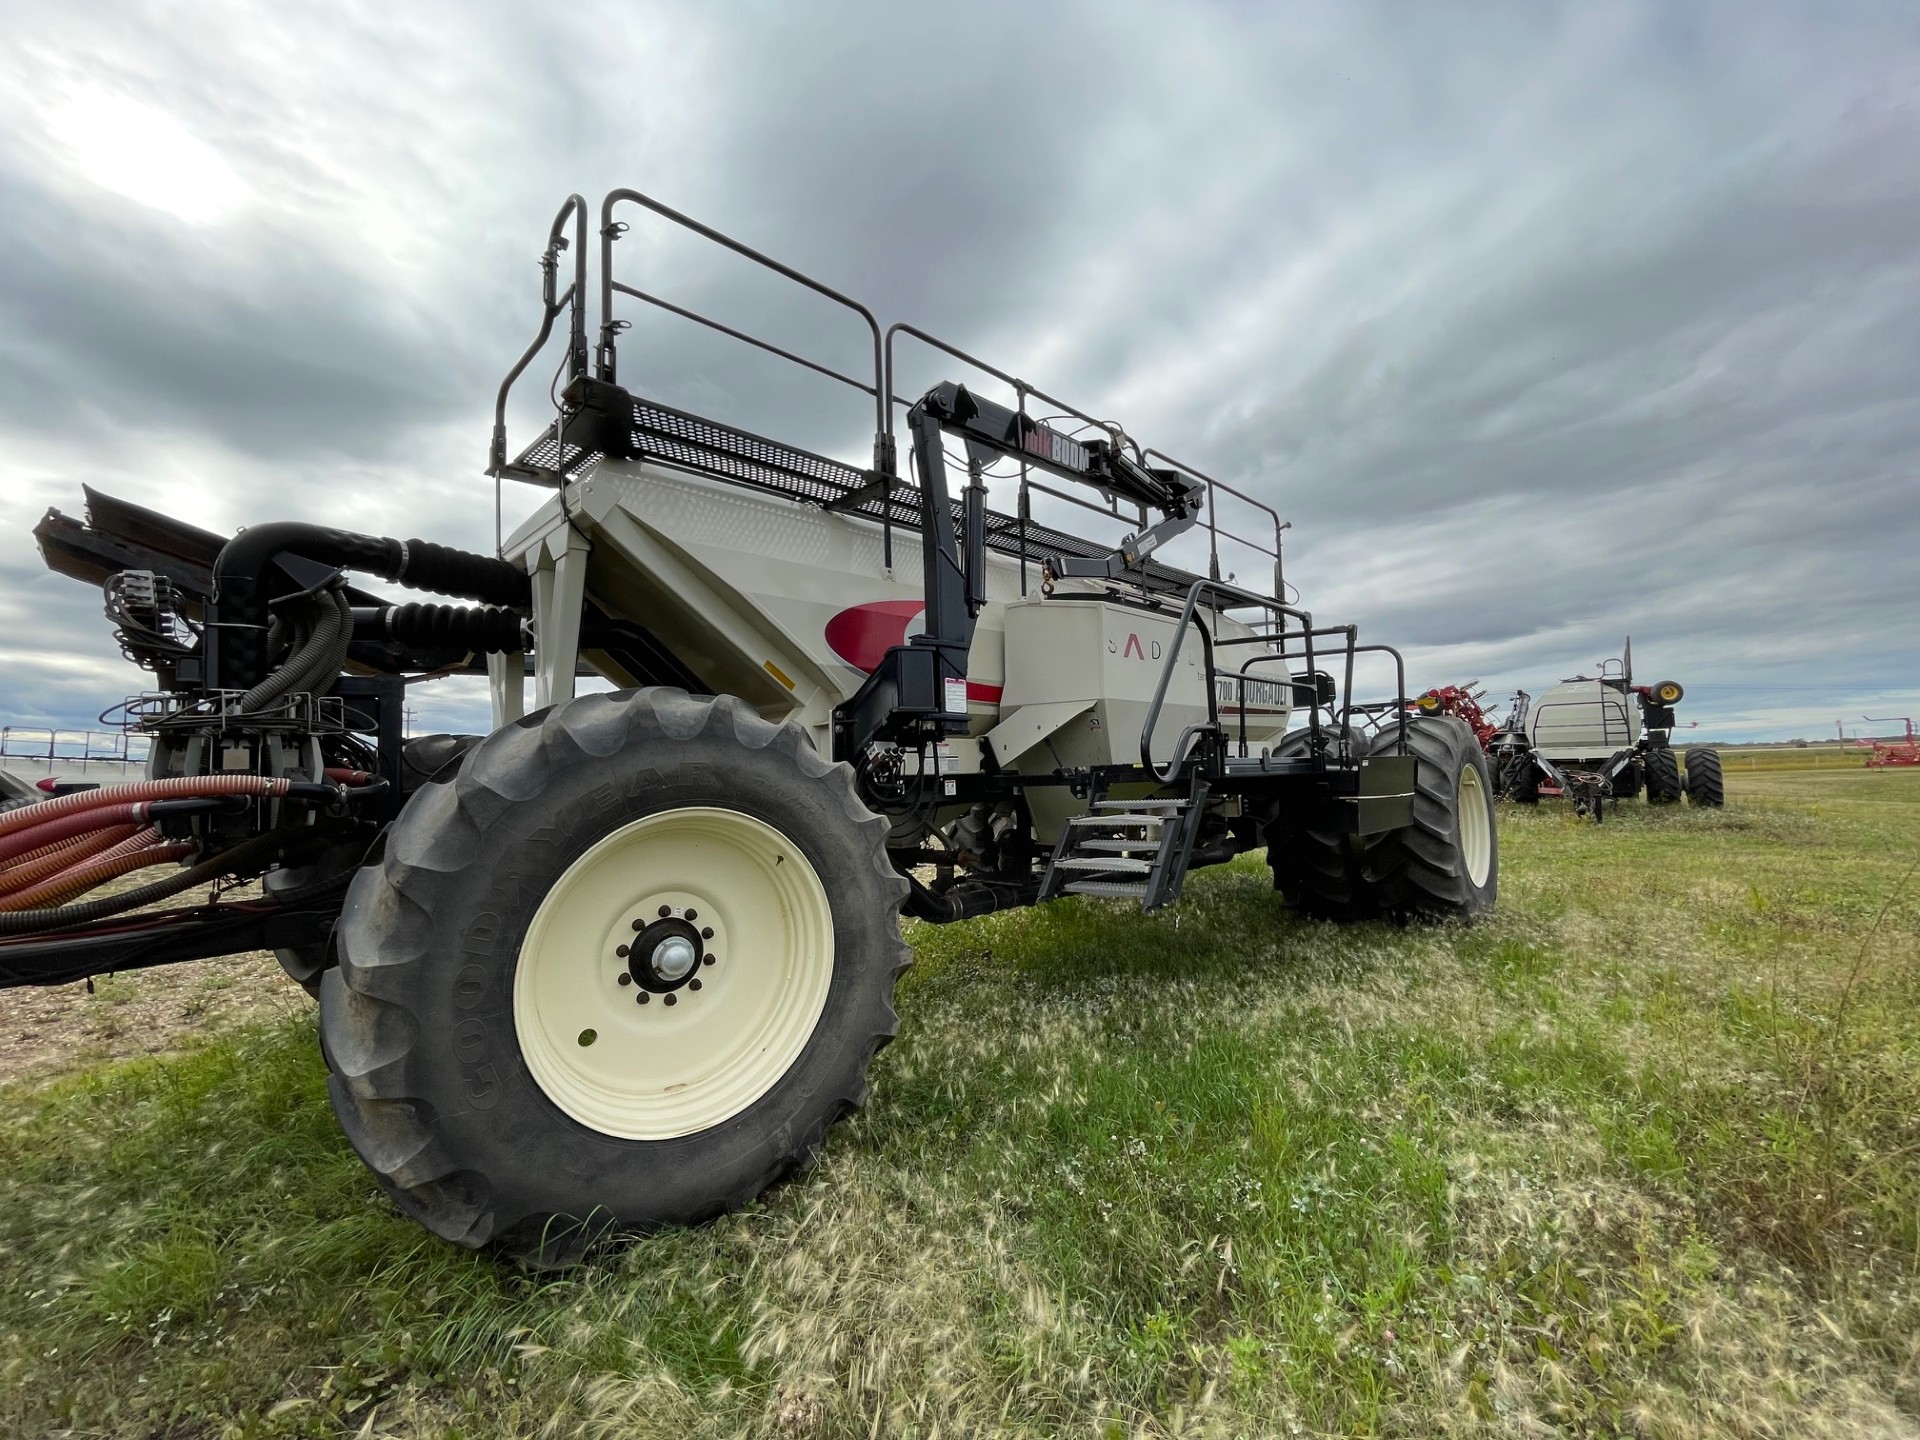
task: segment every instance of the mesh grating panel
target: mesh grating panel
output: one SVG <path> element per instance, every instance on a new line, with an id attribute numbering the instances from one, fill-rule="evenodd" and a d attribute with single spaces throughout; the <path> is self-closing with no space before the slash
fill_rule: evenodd
<path id="1" fill-rule="evenodd" d="M 633 438 L 642 457 L 720 480 L 822 506 L 869 484 L 874 473 L 652 402 L 636 399 Z M 986 516 L 986 543 L 992 550 L 1038 562 L 1047 553 L 1093 559 L 1111 553 L 1106 545 L 1028 521 L 1023 528 L 1019 518 L 990 510 Z M 895 479 L 889 503 L 877 494 L 841 512 L 878 522 L 888 517 L 897 529 L 919 532 L 920 491 L 910 480 Z M 1145 578 L 1149 589 L 1182 594 L 1199 576 L 1149 561 Z M 551 428 L 521 455 L 522 462 L 550 469 L 561 463 L 561 446 Z M 575 478 L 592 473 L 600 456 L 583 456 L 580 447 L 567 444 L 564 457 Z M 962 507 L 957 500 L 952 505 L 956 527 L 962 522 Z"/>

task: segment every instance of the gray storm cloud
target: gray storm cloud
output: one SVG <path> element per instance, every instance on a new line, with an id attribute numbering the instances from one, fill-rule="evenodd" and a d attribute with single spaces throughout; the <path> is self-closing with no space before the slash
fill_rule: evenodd
<path id="1" fill-rule="evenodd" d="M 488 545 L 492 489 L 480 473 L 493 385 L 532 331 L 540 235 L 563 194 L 632 184 L 1046 387 L 1272 503 L 1289 518 L 1287 571 L 1314 609 L 1406 647 L 1415 686 L 1467 678 L 1536 688 L 1634 642 L 1640 663 L 1688 682 L 1691 717 L 1727 737 L 1829 732 L 1835 718 L 1914 711 L 1920 685 L 1920 19 L 1910 7 L 1860 5 L 1818 16 L 1793 6 L 1001 6 L 922 14 L 884 7 L 500 6 L 271 8 L 209 4 L 184 14 L 113 2 L 0 20 L 0 720 L 80 725 L 137 684 L 84 589 L 41 571 L 27 532 L 48 504 L 76 510 L 83 481 L 222 529 L 287 515 Z M 872 425 L 858 403 L 658 317 L 634 314 L 622 376 L 661 398 L 858 459 Z M 862 363 L 861 333 L 817 302 L 640 222 L 620 250 L 636 281 L 847 368 Z M 479 724 L 474 692 L 420 692 L 421 724 Z M 899 388 L 922 389 L 950 367 L 911 355 Z"/>

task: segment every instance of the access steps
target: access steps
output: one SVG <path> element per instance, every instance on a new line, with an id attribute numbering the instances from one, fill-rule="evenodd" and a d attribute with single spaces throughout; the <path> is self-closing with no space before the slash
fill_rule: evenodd
<path id="1" fill-rule="evenodd" d="M 1129 800 L 1095 800 L 1086 814 L 1072 817 L 1063 828 L 1042 882 L 1039 898 L 1044 901 L 1066 895 L 1138 900 L 1146 913 L 1178 899 L 1205 808 L 1205 788 L 1197 785 L 1195 794 L 1183 799 Z"/>

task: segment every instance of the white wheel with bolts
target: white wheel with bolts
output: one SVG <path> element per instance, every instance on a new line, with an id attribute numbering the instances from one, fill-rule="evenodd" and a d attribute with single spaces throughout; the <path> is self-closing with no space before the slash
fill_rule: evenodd
<path id="1" fill-rule="evenodd" d="M 538 908 L 520 951 L 514 982 L 514 1024 L 528 1068 L 543 1091 L 567 1116 L 603 1134 L 638 1140 L 665 1140 L 696 1133 L 735 1117 L 769 1090 L 800 1056 L 824 1008 L 833 973 L 834 941 L 831 909 L 821 879 L 798 848 L 761 820 L 729 809 L 694 807 L 656 813 L 623 826 L 593 845 L 561 875 Z"/>

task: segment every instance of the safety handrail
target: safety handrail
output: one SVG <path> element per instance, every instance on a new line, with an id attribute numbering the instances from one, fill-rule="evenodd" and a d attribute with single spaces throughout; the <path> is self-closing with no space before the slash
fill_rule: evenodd
<path id="1" fill-rule="evenodd" d="M 612 219 L 615 206 L 623 202 L 636 204 L 813 291 L 858 314 L 865 322 L 872 338 L 875 381 L 870 393 L 876 406 L 874 469 L 884 476 L 894 476 L 890 412 L 882 332 L 878 320 L 866 306 L 839 291 L 740 242 L 636 190 L 621 188 L 608 192 L 601 206 L 601 314 L 600 337 L 595 359 L 595 376 L 610 383 L 616 380 L 615 337 L 627 324 L 612 317 L 613 295 L 618 287 L 613 278 L 613 244 L 629 227 Z"/>
<path id="2" fill-rule="evenodd" d="M 1139 449 L 1115 422 L 1101 420 L 974 356 L 909 323 L 897 322 L 886 330 L 884 349 L 884 371 L 889 391 L 893 383 L 893 343 L 895 335 L 905 335 L 996 378 L 1013 389 L 1020 400 L 1020 410 L 1024 415 L 1026 397 L 1030 397 L 1107 432 L 1116 445 L 1124 443 L 1139 454 Z M 893 420 L 889 413 L 887 424 L 890 436 Z M 903 406 L 909 402 L 896 401 Z"/>
<path id="3" fill-rule="evenodd" d="M 505 410 L 510 390 L 551 337 L 554 321 L 563 309 L 571 311 L 566 366 L 569 380 L 584 372 L 587 362 L 584 307 L 586 280 L 586 226 L 589 209 L 582 195 L 570 194 L 550 225 L 548 241 L 541 258 L 543 313 L 537 336 L 504 378 L 497 391 L 487 473 L 494 479 L 496 554 L 503 554 L 502 481 L 508 473 Z M 569 218 L 574 221 L 574 278 L 563 293 L 557 293 L 558 256 L 570 244 L 564 233 Z M 558 460 L 564 466 L 564 448 Z"/>
<path id="4" fill-rule="evenodd" d="M 870 396 L 876 394 L 875 387 L 829 367 L 657 296 L 620 282 L 614 282 L 614 290 L 746 344 L 762 350 L 821 374 Z"/>
<path id="5" fill-rule="evenodd" d="M 1218 520 L 1219 509 L 1213 500 L 1213 492 L 1223 492 L 1265 513 L 1272 522 L 1275 538 L 1274 547 L 1270 550 L 1259 543 L 1230 531 L 1225 532 L 1229 540 L 1272 558 L 1274 562 L 1274 597 L 1284 602 L 1286 597 L 1282 557 L 1282 533 L 1288 526 L 1273 507 L 1157 449 L 1147 449 L 1144 457 L 1158 460 L 1201 481 L 1208 487 L 1209 498 L 1205 523 L 1210 535 L 1210 578 L 1220 579 L 1219 540 L 1222 532 Z"/>
<path id="6" fill-rule="evenodd" d="M 1185 727 L 1176 741 L 1173 755 L 1164 771 L 1152 757 L 1152 741 L 1187 633 L 1195 625 L 1201 597 L 1210 593 L 1221 602 L 1208 607 L 1218 613 L 1255 606 L 1281 616 L 1282 626 L 1288 616 L 1299 619 L 1309 632 L 1312 628 L 1312 615 L 1269 597 L 1264 597 L 1216 579 L 1196 580 L 1189 588 L 1143 727 L 1140 742 L 1141 765 L 1162 785 L 1173 785 L 1185 761 L 1188 743 L 1195 734 L 1219 730 L 1218 700 L 1215 687 L 1214 638 L 1204 623 L 1198 626 L 1202 638 L 1208 719 Z M 1232 638 L 1223 644 L 1252 643 L 1272 637 L 1257 636 Z"/>
<path id="7" fill-rule="evenodd" d="M 1396 700 L 1383 703 L 1394 708 L 1398 713 L 1399 743 L 1404 747 L 1407 721 L 1407 708 L 1404 658 L 1396 648 L 1383 644 L 1357 645 L 1357 626 L 1322 627 L 1315 634 L 1348 634 L 1344 687 L 1341 692 L 1340 725 L 1343 733 L 1350 729 L 1353 713 L 1371 708 L 1353 703 L 1354 668 L 1357 655 L 1369 653 L 1383 653 L 1392 656 L 1396 669 Z M 1310 639 L 1306 651 L 1283 649 L 1249 658 L 1241 667 L 1237 677 L 1241 683 L 1241 743 L 1243 754 L 1246 744 L 1246 727 L 1244 686 L 1248 671 L 1257 664 L 1307 657 L 1311 668 Z M 1317 696 L 1310 710 L 1310 726 L 1320 707 Z"/>
<path id="8" fill-rule="evenodd" d="M 553 323 L 564 308 L 572 311 L 569 334 L 568 372 L 570 379 L 585 370 L 586 356 L 583 303 L 586 280 L 586 238 L 587 202 L 577 193 L 569 196 L 550 226 L 548 242 L 540 261 L 543 277 L 543 315 L 538 334 L 500 384 L 496 398 L 488 473 L 498 481 L 506 469 L 506 440 L 505 409 L 510 390 L 551 336 Z M 574 281 L 556 297 L 558 255 L 570 244 L 563 233 L 569 217 L 574 220 Z"/>

